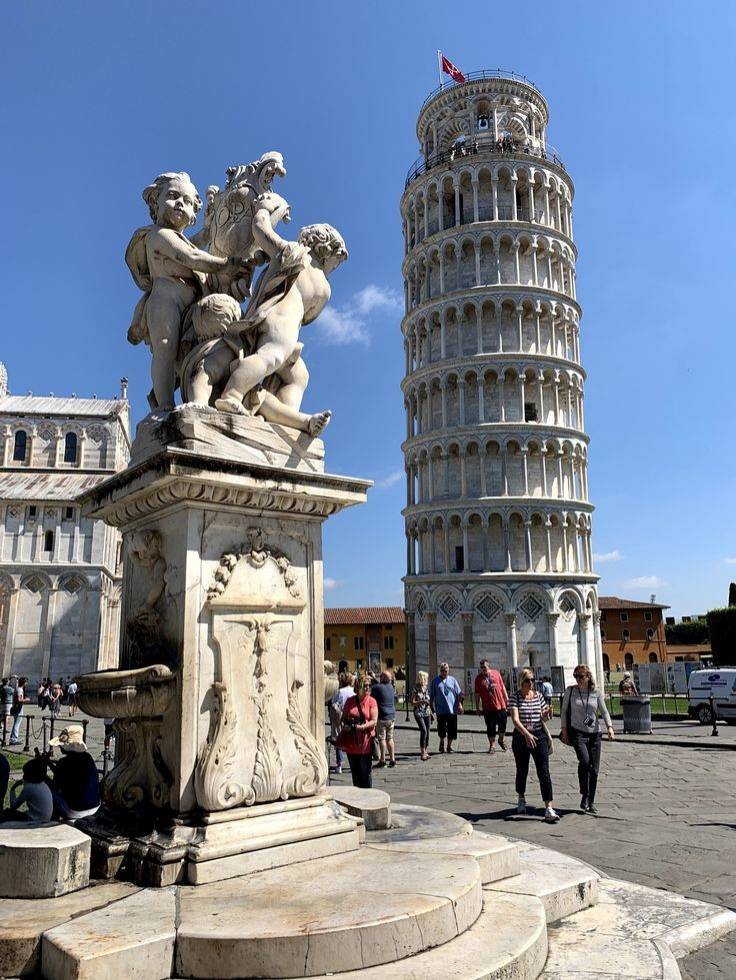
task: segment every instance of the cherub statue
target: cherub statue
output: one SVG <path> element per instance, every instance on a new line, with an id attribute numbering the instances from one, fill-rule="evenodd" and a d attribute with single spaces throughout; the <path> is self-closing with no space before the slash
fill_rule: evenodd
<path id="1" fill-rule="evenodd" d="M 290 219 L 290 207 L 287 201 L 272 190 L 271 185 L 274 177 L 287 175 L 282 155 L 275 151 L 269 151 L 252 163 L 227 168 L 227 185 L 221 190 L 216 184 L 207 188 L 204 227 L 191 239 L 199 246 L 218 256 L 237 255 L 245 261 L 247 271 L 238 281 L 230 282 L 223 276 L 212 277 L 216 291 L 230 294 L 240 301 L 249 296 L 254 269 L 271 258 L 276 247 L 283 247 L 286 243 L 272 232 L 282 219 L 286 224 Z"/>
<path id="2" fill-rule="evenodd" d="M 230 320 L 219 340 L 206 346 L 187 366 L 189 379 L 185 396 L 201 404 L 207 404 L 218 387 L 224 386 L 214 404 L 218 410 L 236 414 L 259 414 L 270 421 L 296 427 L 317 436 L 329 422 L 329 411 L 310 415 L 298 411 L 309 376 L 301 356 L 300 327 L 316 319 L 329 300 L 331 292 L 327 277 L 349 256 L 344 241 L 338 232 L 328 224 L 314 224 L 301 229 L 297 242 L 282 242 L 272 230 L 266 246 L 273 253 L 270 264 L 260 277 L 255 293 L 242 320 Z"/>
<path id="3" fill-rule="evenodd" d="M 158 176 L 142 193 L 154 223 L 134 232 L 126 251 L 126 262 L 137 285 L 145 292 L 137 306 L 127 335 L 130 342 L 136 344 L 145 339 L 152 351 L 151 371 L 153 386 L 150 407 L 165 410 L 173 409 L 177 378 L 177 362 L 182 321 L 187 310 L 203 293 L 206 273 L 224 272 L 235 281 L 248 269 L 242 258 L 215 256 L 199 249 L 183 233 L 185 228 L 194 224 L 202 202 L 187 173 L 166 173 Z"/>
<path id="4" fill-rule="evenodd" d="M 316 319 L 329 300 L 331 293 L 328 276 L 349 256 L 344 241 L 338 232 L 327 223 L 306 226 L 300 232 L 297 243 L 303 251 L 284 249 L 275 256 L 259 281 L 257 289 L 245 318 L 247 323 L 256 329 L 255 352 L 244 358 L 231 374 L 223 392 L 214 405 L 221 411 L 244 413 L 243 402 L 247 395 L 272 375 L 288 367 L 297 350 L 300 328 Z"/>

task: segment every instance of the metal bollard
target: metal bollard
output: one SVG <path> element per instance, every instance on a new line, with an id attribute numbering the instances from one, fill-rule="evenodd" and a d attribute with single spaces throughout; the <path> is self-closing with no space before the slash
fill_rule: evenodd
<path id="1" fill-rule="evenodd" d="M 42 750 L 45 755 L 48 747 L 47 738 L 47 732 L 46 719 L 44 716 L 42 719 Z"/>
<path id="2" fill-rule="evenodd" d="M 712 727 L 711 736 L 718 736 L 719 734 L 717 727 L 717 719 L 713 693 L 712 694 L 712 690 L 709 698 L 712 716 Z"/>
<path id="3" fill-rule="evenodd" d="M 25 743 L 23 749 L 24 752 L 28 752 L 30 749 L 30 729 L 31 717 L 26 715 L 26 732 Z"/>

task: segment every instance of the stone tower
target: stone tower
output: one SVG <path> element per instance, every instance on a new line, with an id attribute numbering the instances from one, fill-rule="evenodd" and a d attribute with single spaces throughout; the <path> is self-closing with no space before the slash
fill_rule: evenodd
<path id="1" fill-rule="evenodd" d="M 401 202 L 404 243 L 405 314 L 402 324 L 406 362 L 405 377 L 407 505 L 404 511 L 408 547 L 405 591 L 411 670 L 426 668 L 433 674 L 444 659 L 468 685 L 482 655 L 501 668 L 533 666 L 541 676 L 562 665 L 568 683 L 575 663 L 585 662 L 600 679 L 602 666 L 597 593 L 590 544 L 592 506 L 588 498 L 588 438 L 584 430 L 583 393 L 585 375 L 580 356 L 580 307 L 577 301 L 572 218 L 573 183 L 562 161 L 546 141 L 548 106 L 540 91 L 528 79 L 509 72 L 478 72 L 434 91 L 420 109 L 416 130 L 422 155 L 409 172 Z"/>

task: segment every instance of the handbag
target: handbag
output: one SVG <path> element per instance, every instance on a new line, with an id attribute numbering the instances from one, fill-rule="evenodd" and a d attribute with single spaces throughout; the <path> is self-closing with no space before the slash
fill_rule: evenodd
<path id="1" fill-rule="evenodd" d="M 552 736 L 545 722 L 542 722 L 542 726 L 547 743 L 548 751 L 549 755 L 553 754 L 554 749 Z"/>
<path id="2" fill-rule="evenodd" d="M 572 744 L 570 738 L 570 733 L 572 729 L 571 722 L 572 687 L 567 687 L 566 693 L 568 697 L 567 706 L 565 713 L 565 729 L 567 732 L 567 741 L 563 742 L 563 744 L 570 745 Z M 562 734 L 561 736 L 561 742 L 562 740 Z"/>

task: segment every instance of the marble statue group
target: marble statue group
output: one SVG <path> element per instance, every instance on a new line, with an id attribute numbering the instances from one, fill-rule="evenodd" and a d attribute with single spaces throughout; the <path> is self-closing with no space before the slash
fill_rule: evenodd
<path id="1" fill-rule="evenodd" d="M 128 335 L 131 344 L 147 343 L 152 354 L 150 406 L 156 414 L 174 410 L 177 387 L 184 402 L 217 412 L 255 416 L 318 436 L 330 420 L 329 410 L 307 415 L 300 408 L 309 377 L 302 353 L 299 328 L 315 320 L 330 299 L 329 276 L 349 255 L 341 235 L 328 224 L 314 224 L 302 228 L 295 242 L 280 237 L 276 226 L 290 220 L 290 205 L 270 187 L 274 178 L 286 173 L 280 152 L 269 152 L 250 164 L 228 168 L 225 188 L 208 187 L 203 228 L 189 239 L 184 230 L 194 225 L 203 203 L 187 172 L 161 174 L 142 192 L 153 222 L 135 231 L 126 250 L 126 262 L 143 295 L 135 309 Z"/>

